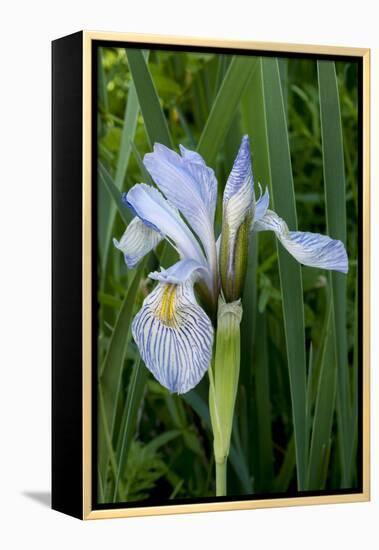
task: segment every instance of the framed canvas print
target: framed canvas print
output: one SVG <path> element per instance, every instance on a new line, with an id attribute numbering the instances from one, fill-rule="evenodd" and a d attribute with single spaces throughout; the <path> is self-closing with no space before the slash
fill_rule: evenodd
<path id="1" fill-rule="evenodd" d="M 52 508 L 84 519 L 361 501 L 369 499 L 369 49 L 211 40 L 92 32 L 81 32 L 53 41 L 53 399 Z"/>

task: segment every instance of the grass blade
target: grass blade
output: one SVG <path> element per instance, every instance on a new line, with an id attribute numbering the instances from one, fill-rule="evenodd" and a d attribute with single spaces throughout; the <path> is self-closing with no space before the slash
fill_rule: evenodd
<path id="1" fill-rule="evenodd" d="M 131 335 L 130 331 L 134 305 L 140 281 L 144 271 L 145 261 L 142 261 L 129 285 L 113 331 L 107 354 L 105 358 L 99 374 L 99 383 L 101 387 L 104 405 L 104 417 L 103 421 L 107 422 L 109 433 L 113 435 L 113 431 L 122 377 L 123 368 L 128 345 L 130 341 Z M 99 458 L 100 470 L 102 474 L 103 486 L 105 483 L 109 457 L 106 451 L 106 440 L 102 422 L 99 422 Z"/>
<path id="2" fill-rule="evenodd" d="M 328 313 L 327 311 L 326 328 L 324 335 L 323 348 L 314 415 L 308 467 L 308 479 L 307 488 L 310 490 L 320 490 L 324 488 L 325 476 L 328 466 L 330 441 L 335 405 L 337 366 L 335 354 L 335 348 L 333 336 L 333 306 L 331 301 Z"/>
<path id="3" fill-rule="evenodd" d="M 115 185 L 119 190 L 123 190 L 123 186 L 131 153 L 131 148 L 134 138 L 137 126 L 139 111 L 139 104 L 136 89 L 133 81 L 129 89 L 127 104 L 125 109 L 124 122 L 121 138 L 120 148 L 118 156 L 115 177 Z"/>
<path id="4" fill-rule="evenodd" d="M 149 185 L 154 185 L 154 183 L 147 169 L 143 163 L 142 157 L 141 156 L 139 152 L 134 143 L 131 144 L 132 148 L 133 154 L 139 168 L 141 176 L 141 181 Z"/>
<path id="5" fill-rule="evenodd" d="M 234 56 L 231 62 L 213 104 L 209 115 L 198 144 L 198 151 L 209 164 L 213 163 L 231 125 L 240 102 L 241 97 L 250 78 L 257 67 L 257 58 L 246 57 L 242 56 Z"/>
<path id="6" fill-rule="evenodd" d="M 356 465 L 354 461 L 357 452 L 359 420 L 359 395 L 358 391 L 359 383 L 358 379 L 359 373 L 358 341 L 359 327 L 359 311 L 358 304 L 359 296 L 358 277 L 356 277 L 354 313 L 354 339 L 355 345 L 354 345 L 353 368 L 353 379 L 352 377 L 353 387 L 356 389 L 353 394 L 352 412 L 353 434 L 351 442 L 350 453 L 348 459 L 348 470 L 351 477 L 350 479 L 353 480 L 356 473 Z"/>
<path id="7" fill-rule="evenodd" d="M 126 226 L 131 222 L 132 216 L 130 209 L 122 202 L 122 197 L 121 193 L 116 186 L 111 176 L 100 160 L 98 166 L 98 174 L 99 180 L 104 186 L 108 192 L 113 201 L 121 218 Z M 110 234 L 109 241 L 111 238 Z"/>
<path id="8" fill-rule="evenodd" d="M 274 485 L 274 492 L 287 492 L 292 478 L 295 466 L 295 440 L 293 434 L 288 444 L 284 459 L 281 466 L 280 470 L 275 480 Z"/>
<path id="9" fill-rule="evenodd" d="M 255 330 L 256 328 L 257 294 L 256 273 L 258 252 L 257 248 L 258 242 L 258 234 L 252 233 L 250 237 L 246 279 L 243 295 L 243 315 L 241 325 L 241 354 L 240 377 L 240 384 L 236 407 L 242 408 L 241 415 L 241 427 L 242 439 L 244 443 L 244 451 L 251 471 L 253 471 L 253 458 L 257 446 L 254 437 L 254 422 L 255 408 L 253 394 L 253 377 L 254 365 L 253 352 L 256 340 Z M 240 407 L 241 400 L 243 407 Z"/>
<path id="10" fill-rule="evenodd" d="M 257 414 L 257 439 L 256 444 L 259 450 L 258 475 L 256 475 L 256 485 L 255 490 L 263 492 L 270 491 L 272 487 L 273 475 L 274 475 L 273 468 L 274 462 L 272 440 L 270 390 L 268 352 L 267 347 L 267 342 L 266 319 L 264 314 L 257 314 L 256 341 L 260 343 L 255 350 L 255 395 Z"/>
<path id="11" fill-rule="evenodd" d="M 261 461 L 258 443 L 258 424 L 255 389 L 252 383 L 256 367 L 254 353 L 256 339 L 257 297 L 257 279 L 259 234 L 252 233 L 249 245 L 249 255 L 246 279 L 243 297 L 244 314 L 242 319 L 241 332 L 242 336 L 241 347 L 242 351 L 241 358 L 241 382 L 246 389 L 247 394 L 246 398 L 248 413 L 246 421 L 248 428 L 248 454 L 250 468 L 254 475 L 254 479 L 258 479 Z M 241 103 L 242 125 L 242 131 L 249 135 L 251 144 L 254 180 L 256 192 L 260 181 L 264 190 L 270 181 L 270 171 L 264 106 L 261 73 L 261 61 L 259 58 L 257 68 L 247 85 Z"/>
<path id="12" fill-rule="evenodd" d="M 98 89 L 98 106 L 103 112 L 107 113 L 109 109 L 109 105 L 108 98 L 106 77 L 102 61 L 102 57 L 103 49 L 99 47 L 98 54 L 97 62 L 98 76 L 98 84 L 97 82 Z"/>
<path id="13" fill-rule="evenodd" d="M 151 147 L 157 142 L 172 148 L 172 142 L 165 116 L 161 107 L 158 95 L 142 51 L 138 49 L 131 49 L 127 48 L 126 52 L 130 69 L 136 89 L 140 107 L 142 113 L 147 134 Z"/>
<path id="14" fill-rule="evenodd" d="M 344 160 L 340 110 L 336 72 L 334 62 L 330 61 L 317 61 L 319 89 L 323 163 L 325 190 L 327 232 L 332 238 L 340 240 L 346 244 L 346 209 Z M 346 290 L 347 276 L 333 271 L 330 275 L 332 290 L 332 297 L 334 309 L 334 319 L 333 336 L 336 348 L 338 368 L 337 403 L 337 413 L 342 476 L 342 487 L 348 487 L 350 482 L 348 459 L 350 449 L 352 445 L 351 408 L 347 354 L 346 319 Z"/>
<path id="15" fill-rule="evenodd" d="M 139 110 L 139 105 L 134 83 L 132 82 L 130 86 L 126 105 L 119 153 L 118 156 L 114 181 L 114 185 L 118 191 L 124 191 L 124 182 L 131 152 L 131 144 L 134 138 L 137 126 Z M 111 201 L 109 206 L 108 221 L 105 233 L 105 242 L 103 256 L 103 268 L 106 269 L 108 260 L 116 212 L 116 202 Z M 98 64 L 99 62 L 99 75 L 103 75 L 99 85 L 99 101 L 104 95 L 107 98 L 101 56 L 99 55 Z M 148 53 L 144 54 L 147 58 Z"/>
<path id="16" fill-rule="evenodd" d="M 306 412 L 306 362 L 304 324 L 303 291 L 301 271 L 301 266 L 277 243 L 278 258 L 283 310 L 284 324 L 287 352 L 295 442 L 298 490 L 306 489 L 307 457 Z M 270 191 L 272 208 L 285 220 L 291 230 L 297 230 L 297 218 L 287 126 L 280 80 L 278 61 L 274 58 L 262 58 L 258 78 L 261 78 L 265 117 L 265 126 L 261 130 L 261 134 L 266 134 L 267 151 L 269 156 L 270 178 Z"/>
<path id="17" fill-rule="evenodd" d="M 147 379 L 147 370 L 140 357 L 133 367 L 128 387 L 127 397 L 121 423 L 120 435 L 116 450 L 117 472 L 114 488 L 113 497 L 113 502 L 116 502 L 119 491 L 120 480 L 126 467 L 129 448 L 135 433 L 138 415 Z"/>

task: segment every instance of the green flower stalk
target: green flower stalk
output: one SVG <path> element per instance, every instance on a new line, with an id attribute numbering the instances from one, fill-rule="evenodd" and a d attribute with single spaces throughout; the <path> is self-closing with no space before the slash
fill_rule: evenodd
<path id="1" fill-rule="evenodd" d="M 220 296 L 218 307 L 216 345 L 214 363 L 214 368 L 209 370 L 210 382 L 209 401 L 211 420 L 214 438 L 214 452 L 216 467 L 216 496 L 226 496 L 226 476 L 227 460 L 229 453 L 235 403 L 237 393 L 240 364 L 240 324 L 242 316 L 242 308 L 240 300 L 228 304 Z"/>

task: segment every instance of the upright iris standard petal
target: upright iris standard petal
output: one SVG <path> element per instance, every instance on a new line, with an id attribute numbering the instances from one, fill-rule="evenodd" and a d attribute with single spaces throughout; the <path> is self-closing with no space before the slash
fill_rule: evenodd
<path id="1" fill-rule="evenodd" d="M 255 222 L 253 230 L 260 231 L 273 230 L 281 243 L 294 258 L 301 263 L 307 266 L 339 271 L 344 273 L 348 273 L 348 259 L 345 247 L 341 241 L 332 239 L 330 237 L 315 233 L 296 231 L 289 231 L 286 223 L 274 211 L 268 210 L 261 220 Z"/>
<path id="2" fill-rule="evenodd" d="M 159 283 L 152 293 L 145 299 L 142 307 L 134 319 L 132 326 L 133 337 L 139 349 L 141 356 L 147 367 L 158 381 L 171 392 L 182 394 L 187 392 L 198 384 L 207 370 L 211 361 L 213 341 L 213 329 L 211 321 L 203 310 L 197 303 L 194 294 L 192 277 L 186 281 L 178 285 L 166 283 Z"/>
<path id="3" fill-rule="evenodd" d="M 135 267 L 144 256 L 159 244 L 163 237 L 161 233 L 149 227 L 141 220 L 136 216 L 128 226 L 121 238 L 120 241 L 113 239 L 113 243 L 115 247 L 124 253 L 125 261 L 129 269 Z"/>
<path id="4" fill-rule="evenodd" d="M 160 144 L 155 144 L 153 153 L 145 154 L 144 163 L 158 187 L 172 204 L 181 212 L 201 241 L 209 261 L 215 258 L 213 225 L 217 194 L 217 182 L 213 170 L 207 167 L 200 155 L 181 146 L 182 156 Z"/>
<path id="5" fill-rule="evenodd" d="M 190 258 L 194 259 L 200 263 L 206 265 L 205 258 L 200 246 L 190 229 L 184 222 L 177 211 L 162 195 L 159 191 L 145 184 L 138 184 L 133 186 L 124 198 L 125 202 L 144 223 L 144 224 L 162 234 L 174 245 L 182 258 Z"/>
<path id="6" fill-rule="evenodd" d="M 223 202 L 223 221 L 220 251 L 220 271 L 222 287 L 224 296 L 228 302 L 233 302 L 240 297 L 244 283 L 247 263 L 248 245 L 248 237 L 255 208 L 255 201 L 249 141 L 248 136 L 244 136 L 224 191 Z"/>
<path id="7" fill-rule="evenodd" d="M 244 136 L 225 187 L 223 198 L 223 212 L 224 218 L 223 222 L 228 224 L 230 237 L 234 236 L 247 215 L 253 216 L 254 212 L 254 205 L 255 201 L 249 139 L 248 136 Z"/>

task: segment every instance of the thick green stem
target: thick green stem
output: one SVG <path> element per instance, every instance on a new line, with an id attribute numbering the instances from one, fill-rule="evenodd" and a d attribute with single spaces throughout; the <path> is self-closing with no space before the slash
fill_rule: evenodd
<path id="1" fill-rule="evenodd" d="M 222 462 L 216 462 L 216 496 L 226 496 L 227 492 L 227 458 Z"/>
<path id="2" fill-rule="evenodd" d="M 210 383 L 209 394 L 209 402 L 214 441 L 214 452 L 216 467 L 216 496 L 226 496 L 226 479 L 227 461 L 229 453 L 233 422 L 234 410 L 238 384 L 240 361 L 240 323 L 242 315 L 242 308 L 239 300 L 232 303 L 226 303 L 220 297 L 218 311 L 218 323 L 214 361 L 209 370 Z"/>

